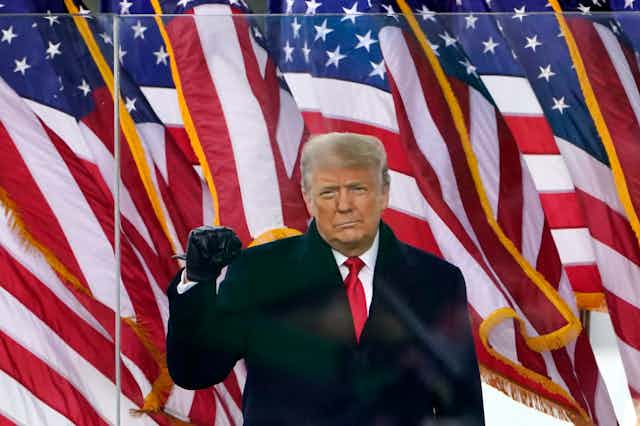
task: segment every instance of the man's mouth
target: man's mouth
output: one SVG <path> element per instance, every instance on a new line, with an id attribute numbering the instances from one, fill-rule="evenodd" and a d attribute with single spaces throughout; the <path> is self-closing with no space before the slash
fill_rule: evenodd
<path id="1" fill-rule="evenodd" d="M 354 221 L 350 221 L 344 222 L 334 225 L 335 228 L 342 229 L 348 228 L 356 226 L 359 222 L 360 221 L 355 220 Z"/>

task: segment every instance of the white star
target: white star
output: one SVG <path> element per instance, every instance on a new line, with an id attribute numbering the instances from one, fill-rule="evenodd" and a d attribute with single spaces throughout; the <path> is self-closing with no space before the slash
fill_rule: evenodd
<path id="1" fill-rule="evenodd" d="M 487 54 L 485 53 L 490 52 L 495 55 L 495 48 L 501 44 L 499 43 L 494 42 L 493 38 L 491 37 L 486 41 L 481 42 L 484 46 L 483 54 Z"/>
<path id="2" fill-rule="evenodd" d="M 139 38 L 144 39 L 144 33 L 147 29 L 147 27 L 143 26 L 140 21 L 141 20 L 137 20 L 136 25 L 131 26 L 131 28 L 134 32 L 134 40 L 139 37 Z"/>
<path id="3" fill-rule="evenodd" d="M 85 97 L 91 92 L 91 88 L 88 84 L 84 78 L 81 85 L 77 86 L 78 89 L 80 89 Z"/>
<path id="4" fill-rule="evenodd" d="M 302 25 L 297 21 L 297 17 L 294 17 L 294 21 L 291 24 L 291 25 L 293 32 L 293 38 L 295 39 L 299 37 L 299 32 L 301 28 Z"/>
<path id="5" fill-rule="evenodd" d="M 553 99 L 554 105 L 552 106 L 552 110 L 558 110 L 562 116 L 563 110 L 569 108 L 570 106 L 566 104 L 565 103 L 565 97 L 561 97 L 560 99 L 556 99 L 554 96 Z"/>
<path id="6" fill-rule="evenodd" d="M 358 42 L 354 49 L 363 48 L 364 48 L 369 52 L 370 50 L 370 46 L 378 41 L 372 38 L 371 37 L 371 30 L 370 30 L 363 36 L 356 34 L 354 35 L 358 38 Z"/>
<path id="7" fill-rule="evenodd" d="M 630 8 L 632 9 L 634 6 L 634 1 L 636 0 L 625 0 L 624 7 L 625 9 Z"/>
<path id="8" fill-rule="evenodd" d="M 579 3 L 578 7 L 577 7 L 583 15 L 589 15 L 591 14 L 590 9 L 590 7 L 583 5 L 581 4 L 583 3 Z"/>
<path id="9" fill-rule="evenodd" d="M 106 44 L 112 44 L 112 40 L 110 36 L 105 32 L 101 33 L 98 35 L 104 40 L 102 41 Z"/>
<path id="10" fill-rule="evenodd" d="M 387 11 L 386 16 L 394 18 L 396 21 L 400 21 L 399 20 L 395 11 L 394 10 L 392 5 L 388 5 L 382 4 L 381 6 Z"/>
<path id="11" fill-rule="evenodd" d="M 317 3 L 316 0 L 307 0 L 309 1 L 305 1 L 307 8 L 305 12 L 305 15 L 314 15 L 316 14 L 316 10 L 323 4 L 321 3 Z"/>
<path id="12" fill-rule="evenodd" d="M 123 59 L 124 57 L 127 53 L 127 51 L 123 49 L 121 45 L 120 45 L 118 49 L 118 55 L 120 64 L 124 63 L 123 62 Z"/>
<path id="13" fill-rule="evenodd" d="M 446 31 L 442 34 L 438 34 L 439 37 L 442 38 L 445 43 L 445 47 L 448 47 L 455 44 L 457 42 L 457 38 L 455 38 L 450 35 L 449 35 L 447 31 Z"/>
<path id="14" fill-rule="evenodd" d="M 542 45 L 542 43 L 537 41 L 537 34 L 532 37 L 526 37 L 527 42 L 524 48 L 531 48 L 534 53 L 536 51 L 536 47 Z"/>
<path id="15" fill-rule="evenodd" d="M 180 7 L 186 8 L 187 4 L 193 0 L 180 0 L 177 4 L 177 6 L 182 6 Z"/>
<path id="16" fill-rule="evenodd" d="M 135 104 L 137 100 L 137 98 L 134 98 L 132 99 L 128 97 L 126 97 L 126 104 L 125 106 L 128 112 L 131 113 L 131 112 L 136 110 Z"/>
<path id="17" fill-rule="evenodd" d="M 475 29 L 475 25 L 478 18 L 473 15 L 474 14 L 469 14 L 469 15 L 465 17 L 466 24 L 465 27 L 467 29 L 471 28 Z"/>
<path id="18" fill-rule="evenodd" d="M 14 72 L 19 72 L 24 76 L 27 69 L 32 67 L 27 62 L 27 58 L 23 56 L 22 60 L 18 61 L 19 60 L 14 60 L 15 66 Z"/>
<path id="19" fill-rule="evenodd" d="M 295 0 L 286 0 L 286 12 L 284 12 L 288 14 L 292 13 L 293 9 L 293 6 L 295 2 Z"/>
<path id="20" fill-rule="evenodd" d="M 355 24 L 356 18 L 364 13 L 358 11 L 357 8 L 358 4 L 356 0 L 352 6 L 351 8 L 347 8 L 343 7 L 342 8 L 345 14 L 346 15 L 341 18 L 340 22 L 342 22 L 346 20 L 350 20 L 353 24 Z"/>
<path id="21" fill-rule="evenodd" d="M 51 11 L 49 10 L 47 10 L 47 16 L 46 16 L 43 18 L 49 21 L 49 25 L 50 27 L 57 23 L 57 24 L 61 23 L 59 22 L 59 18 L 60 17 L 51 15 Z"/>
<path id="22" fill-rule="evenodd" d="M 327 27 L 327 19 L 324 19 L 323 23 L 319 26 L 314 26 L 314 27 L 316 31 L 316 35 L 314 39 L 314 41 L 316 41 L 321 38 L 324 43 L 326 40 L 326 36 L 330 33 L 334 31 L 333 29 Z"/>
<path id="23" fill-rule="evenodd" d="M 305 62 L 308 63 L 309 61 L 309 55 L 311 50 L 312 49 L 308 48 L 307 42 L 305 41 L 304 45 L 301 49 L 305 58 Z"/>
<path id="24" fill-rule="evenodd" d="M 78 14 L 81 15 L 87 19 L 93 19 L 93 16 L 91 16 L 91 10 L 87 9 L 83 9 L 85 8 L 81 5 L 80 4 Z"/>
<path id="25" fill-rule="evenodd" d="M 285 63 L 288 62 L 293 62 L 293 59 L 292 54 L 294 50 L 294 48 L 290 46 L 290 44 L 288 40 L 287 40 L 286 44 L 282 48 L 285 54 Z"/>
<path id="26" fill-rule="evenodd" d="M 6 30 L 2 29 L 2 38 L 0 42 L 6 42 L 11 45 L 12 39 L 17 37 L 17 34 L 13 32 L 13 26 L 11 26 Z"/>
<path id="27" fill-rule="evenodd" d="M 124 0 L 119 2 L 120 8 L 120 14 L 124 15 L 125 14 L 130 14 L 130 10 L 129 10 L 133 4 L 134 3 L 127 1 L 129 0 Z"/>
<path id="28" fill-rule="evenodd" d="M 252 27 L 253 33 L 255 38 L 258 39 L 262 39 L 263 37 L 263 36 L 260 31 L 258 27 Z"/>
<path id="29" fill-rule="evenodd" d="M 528 15 L 525 12 L 525 7 L 524 5 L 520 8 L 514 8 L 514 14 L 512 17 L 512 19 L 519 19 L 521 23 L 522 22 L 524 17 Z"/>
<path id="30" fill-rule="evenodd" d="M 379 76 L 383 81 L 385 78 L 386 69 L 385 66 L 384 61 L 383 59 L 380 63 L 370 62 L 370 64 L 373 68 L 371 72 L 369 73 L 369 77 Z"/>
<path id="31" fill-rule="evenodd" d="M 436 56 L 440 56 L 438 50 L 440 46 L 439 44 L 432 44 L 430 41 L 429 44 L 433 52 Z"/>
<path id="32" fill-rule="evenodd" d="M 161 45 L 158 51 L 154 51 L 153 53 L 156 57 L 156 65 L 158 65 L 161 63 L 168 66 L 167 59 L 169 55 L 165 50 L 164 45 Z"/>
<path id="33" fill-rule="evenodd" d="M 326 53 L 329 58 L 326 63 L 324 67 L 328 67 L 333 64 L 337 68 L 338 68 L 340 60 L 344 59 L 347 56 L 340 53 L 340 46 L 338 45 L 334 51 L 327 51 Z"/>
<path id="34" fill-rule="evenodd" d="M 550 64 L 546 67 L 539 67 L 540 73 L 537 77 L 538 79 L 543 78 L 548 82 L 549 82 L 550 78 L 551 77 L 555 75 L 555 73 L 551 70 L 551 66 Z"/>
<path id="35" fill-rule="evenodd" d="M 52 59 L 57 55 L 61 55 L 60 46 L 61 46 L 61 42 L 59 42 L 55 44 L 50 41 L 48 43 L 48 47 L 46 50 L 46 54 L 47 52 L 46 58 L 51 59 Z"/>
<path id="36" fill-rule="evenodd" d="M 592 0 L 593 5 L 597 6 L 601 6 L 600 0 Z"/>
<path id="37" fill-rule="evenodd" d="M 465 61 L 459 61 L 457 62 L 464 66 L 466 71 L 468 75 L 476 75 L 476 67 L 471 64 L 468 59 L 463 60 Z"/>
<path id="38" fill-rule="evenodd" d="M 429 20 L 434 21 L 436 21 L 435 16 L 434 18 L 435 13 L 429 9 L 428 9 L 426 5 L 422 5 L 422 7 L 418 12 L 422 17 L 423 21 Z"/>

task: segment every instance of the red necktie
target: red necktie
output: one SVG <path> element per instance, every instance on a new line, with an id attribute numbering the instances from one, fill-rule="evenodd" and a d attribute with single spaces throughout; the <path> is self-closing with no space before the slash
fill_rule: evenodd
<path id="1" fill-rule="evenodd" d="M 352 315 L 355 333 L 357 342 L 358 342 L 367 317 L 367 309 L 365 295 L 363 285 L 358 276 L 359 273 L 365 264 L 359 257 L 350 257 L 343 264 L 349 268 L 349 272 L 345 280 L 346 290 Z"/>

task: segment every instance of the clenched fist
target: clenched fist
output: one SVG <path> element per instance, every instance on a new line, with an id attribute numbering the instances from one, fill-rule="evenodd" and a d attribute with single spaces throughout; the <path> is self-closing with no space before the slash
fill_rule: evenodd
<path id="1" fill-rule="evenodd" d="M 231 263 L 241 250 L 241 242 L 233 230 L 229 228 L 204 225 L 191 230 L 188 237 L 187 250 L 186 255 L 180 257 L 186 260 L 186 276 L 189 281 L 204 282 L 212 282 L 217 278 L 222 268 Z"/>

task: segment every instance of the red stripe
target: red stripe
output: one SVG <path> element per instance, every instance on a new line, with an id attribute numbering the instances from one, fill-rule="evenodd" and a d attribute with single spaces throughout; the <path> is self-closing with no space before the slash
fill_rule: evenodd
<path id="1" fill-rule="evenodd" d="M 596 400 L 595 400 L 597 384 L 600 374 L 598 368 L 587 333 L 583 331 L 576 340 L 574 361 L 574 368 L 583 394 L 589 406 L 592 407 L 593 417 L 596 420 Z M 608 400 L 608 393 L 605 394 Z"/>
<path id="2" fill-rule="evenodd" d="M 181 126 L 177 126 L 165 125 L 165 129 L 168 134 L 170 134 L 176 145 L 184 155 L 191 165 L 195 165 L 199 164 L 198 160 L 191 146 L 190 140 L 185 128 Z"/>
<path id="3" fill-rule="evenodd" d="M 0 273 L 3 278 L 3 288 L 10 293 L 32 313 L 51 328 L 56 334 L 106 377 L 114 378 L 115 371 L 112 359 L 104 354 L 114 353 L 115 349 L 113 342 L 109 341 L 64 304 L 51 290 L 8 254 L 4 248 L 0 247 Z M 135 401 L 141 402 L 140 392 L 137 384 L 127 368 L 121 364 L 123 392 Z M 133 359 L 148 378 L 155 378 L 158 373 L 157 367 L 151 358 L 142 354 Z"/>
<path id="4" fill-rule="evenodd" d="M 587 193 L 578 189 L 576 192 L 585 212 L 589 212 L 586 216 L 591 234 L 594 238 L 616 251 L 638 266 L 640 266 L 640 248 L 629 223 L 626 218 L 603 202 Z"/>
<path id="5" fill-rule="evenodd" d="M 603 292 L 603 286 L 602 281 L 598 267 L 596 264 L 590 264 L 586 265 L 565 265 L 564 268 L 572 287 L 575 292 L 590 293 L 599 293 Z"/>
<path id="6" fill-rule="evenodd" d="M 541 354 L 529 348 L 524 338 L 520 332 L 518 326 L 514 324 L 515 334 L 515 338 L 517 357 L 521 364 L 526 368 L 544 376 L 548 376 L 547 368 L 544 359 Z M 513 323 L 515 320 L 509 320 Z"/>
<path id="7" fill-rule="evenodd" d="M 577 403 L 588 413 L 594 411 L 595 407 L 587 405 L 587 402 L 581 388 L 581 384 L 579 383 L 575 374 L 574 368 L 566 348 L 563 348 L 551 351 L 552 357 L 556 365 L 558 372 L 569 389 L 570 393 Z M 597 367 L 594 363 L 593 367 Z"/>
<path id="8" fill-rule="evenodd" d="M 0 152 L 0 188 L 4 189 L 14 203 L 18 214 L 23 221 L 30 234 L 41 244 L 51 250 L 60 261 L 83 285 L 87 290 L 89 287 L 63 231 L 56 217 L 17 149 L 11 140 L 10 136 L 4 126 L 0 123 Z"/>
<path id="9" fill-rule="evenodd" d="M 543 226 L 539 249 L 535 267 L 547 280 L 554 289 L 558 290 L 562 271 L 562 266 L 558 252 L 550 230 L 545 221 Z"/>
<path id="10" fill-rule="evenodd" d="M 408 244 L 433 254 L 441 258 L 444 258 L 438 246 L 429 224 L 425 220 L 417 218 L 394 209 L 388 208 L 383 213 L 382 218 L 393 230 L 398 239 Z"/>
<path id="11" fill-rule="evenodd" d="M 29 390 L 32 394 L 75 424 L 82 425 L 104 425 L 108 424 L 94 409 L 89 401 L 68 381 L 45 363 L 16 342 L 4 332 L 0 331 L 0 368 Z"/>
<path id="12" fill-rule="evenodd" d="M 312 134 L 322 133 L 331 131 L 342 132 L 352 132 L 372 135 L 378 137 L 382 142 L 385 147 L 388 159 L 388 164 L 389 168 L 408 175 L 412 174 L 412 167 L 410 164 L 407 150 L 397 133 L 378 127 L 363 123 L 329 117 L 324 117 L 321 113 L 312 111 L 303 111 L 303 117 L 307 126 Z"/>
<path id="13" fill-rule="evenodd" d="M 215 398 L 210 388 L 206 390 L 198 390 L 194 392 L 194 396 L 189 415 L 190 421 L 198 425 L 214 426 L 217 413 L 217 408 L 215 402 Z"/>
<path id="14" fill-rule="evenodd" d="M 519 150 L 506 124 L 502 118 L 500 113 L 494 110 L 493 112 L 496 116 L 498 136 L 500 161 L 499 170 L 499 180 L 500 184 L 499 191 L 498 213 L 497 216 L 498 222 L 505 233 L 511 240 L 517 248 L 522 249 L 523 227 L 522 218 L 523 206 L 524 202 L 523 185 L 522 166 L 527 167 L 521 162 Z M 470 88 L 467 90 L 474 90 Z"/>
<path id="15" fill-rule="evenodd" d="M 625 176 L 632 203 L 636 212 L 640 212 L 640 150 L 637 145 L 640 138 L 640 127 L 630 102 L 602 41 L 595 29 L 591 21 L 580 19 L 569 19 L 568 22 L 573 33 L 582 57 L 601 110 L 614 144 L 616 152 Z"/>
<path id="16" fill-rule="evenodd" d="M 172 19 L 168 25 L 167 29 L 173 48 L 185 99 L 203 150 L 212 174 L 217 194 L 221 224 L 232 227 L 246 245 L 252 240 L 245 220 L 234 155 L 223 109 L 214 84 L 209 73 L 194 19 Z"/>
<path id="17" fill-rule="evenodd" d="M 18 424 L 2 415 L 2 413 L 0 413 L 0 426 L 13 426 Z"/>
<path id="18" fill-rule="evenodd" d="M 640 351 L 640 327 L 637 326 L 640 324 L 640 309 L 617 296 L 609 290 L 605 290 L 607 305 L 616 335 L 628 345 L 639 351 Z"/>
<path id="19" fill-rule="evenodd" d="M 514 136 L 519 149 L 524 154 L 560 154 L 552 130 L 543 115 L 522 116 L 505 114 L 504 118 L 508 126 L 511 130 Z"/>
<path id="20" fill-rule="evenodd" d="M 540 193 L 540 198 L 545 215 L 552 229 L 563 228 L 575 228 L 586 227 L 586 221 L 577 196 L 574 190 L 573 192 L 555 193 Z"/>

